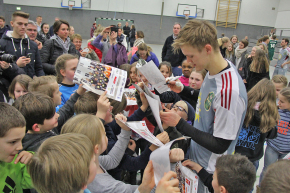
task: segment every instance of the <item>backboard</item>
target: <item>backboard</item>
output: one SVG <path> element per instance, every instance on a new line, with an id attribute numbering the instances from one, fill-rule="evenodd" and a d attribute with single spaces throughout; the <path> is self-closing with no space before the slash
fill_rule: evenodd
<path id="1" fill-rule="evenodd" d="M 72 8 L 82 8 L 82 0 L 62 0 L 61 5 L 61 7 L 69 8 L 69 5 L 72 5 Z"/>
<path id="2" fill-rule="evenodd" d="M 182 4 L 178 4 L 177 6 L 177 10 L 176 15 L 177 16 L 185 17 L 185 14 L 189 14 L 189 18 L 196 18 L 197 16 L 197 5 Z"/>

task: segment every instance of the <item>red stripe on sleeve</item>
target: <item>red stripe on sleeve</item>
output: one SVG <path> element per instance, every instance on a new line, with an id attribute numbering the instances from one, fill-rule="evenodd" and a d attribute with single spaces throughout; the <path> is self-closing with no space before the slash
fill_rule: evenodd
<path id="1" fill-rule="evenodd" d="M 227 73 L 225 73 L 226 84 L 225 89 L 225 108 L 227 108 L 227 92 L 228 84 L 228 80 Z"/>
<path id="2" fill-rule="evenodd" d="M 232 91 L 232 82 L 231 71 L 229 71 L 229 76 L 230 86 L 229 90 L 230 88 L 229 93 L 229 101 L 228 110 L 230 110 L 231 99 Z"/>
<path id="3" fill-rule="evenodd" d="M 221 75 L 222 79 L 222 83 L 221 96 L 221 106 L 223 106 L 223 96 L 224 82 L 224 77 L 225 76 Z"/>

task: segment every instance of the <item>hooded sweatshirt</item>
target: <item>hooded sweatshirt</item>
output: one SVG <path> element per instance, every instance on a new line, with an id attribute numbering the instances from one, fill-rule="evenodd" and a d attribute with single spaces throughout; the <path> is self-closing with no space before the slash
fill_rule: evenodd
<path id="1" fill-rule="evenodd" d="M 1 173 L 0 178 L 0 192 L 4 192 L 22 193 L 24 188 L 25 189 L 29 189 L 33 187 L 32 184 L 30 176 L 27 171 L 26 165 L 19 162 L 16 164 L 13 163 L 18 155 L 16 155 L 13 161 L 9 163 L 3 162 L 0 161 L 0 169 Z"/>
<path id="2" fill-rule="evenodd" d="M 13 38 L 12 35 L 13 31 L 7 31 L 0 40 L 0 50 L 6 52 L 4 53 L 14 55 L 18 58 L 17 59 L 23 56 L 27 56 L 27 54 L 31 54 L 31 62 L 24 67 L 22 67 L 26 74 L 32 78 L 35 76 L 41 76 L 45 75 L 43 69 L 40 56 L 38 49 L 37 44 L 29 39 L 27 35 L 25 33 L 25 38 Z"/>

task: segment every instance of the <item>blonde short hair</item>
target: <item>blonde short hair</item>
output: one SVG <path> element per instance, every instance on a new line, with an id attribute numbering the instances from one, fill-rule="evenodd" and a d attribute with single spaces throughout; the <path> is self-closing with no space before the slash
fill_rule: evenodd
<path id="1" fill-rule="evenodd" d="M 105 135 L 105 130 L 103 124 L 100 120 L 99 118 L 94 115 L 86 114 L 80 114 L 68 120 L 63 126 L 61 132 L 61 134 L 72 133 L 77 133 L 86 135 L 90 140 L 94 146 L 98 145 L 97 144 L 101 145 L 102 141 L 102 136 Z"/>
<path id="2" fill-rule="evenodd" d="M 214 51 L 218 52 L 219 48 L 217 38 L 217 31 L 213 24 L 208 21 L 200 20 L 189 20 L 179 33 L 178 38 L 173 42 L 172 46 L 175 52 L 176 52 L 184 45 L 188 45 L 192 46 L 196 48 L 201 52 L 205 45 L 209 44 L 213 47 Z"/>
<path id="3" fill-rule="evenodd" d="M 56 82 L 56 77 L 51 75 L 49 76 L 34 77 L 32 81 L 29 83 L 28 90 L 30 92 L 37 92 L 45 94 L 52 98 L 53 98 L 53 93 L 54 93 L 56 89 L 54 88 L 52 84 Z"/>
<path id="4" fill-rule="evenodd" d="M 283 75 L 276 75 L 272 77 L 272 82 L 275 83 L 282 83 L 284 88 L 287 87 L 288 82 L 287 78 Z"/>
<path id="5" fill-rule="evenodd" d="M 44 141 L 40 147 L 37 152 L 31 160 L 28 166 L 28 172 L 30 175 L 34 186 L 37 191 L 43 193 L 76 193 L 80 191 L 87 184 L 89 176 L 90 165 L 93 155 L 94 149 L 92 144 L 88 138 L 85 135 L 73 133 L 75 134 L 65 134 L 57 136 L 52 137 Z"/>
<path id="6" fill-rule="evenodd" d="M 97 102 L 100 96 L 90 91 L 89 91 L 80 96 L 76 102 L 74 106 L 74 110 L 76 114 L 80 114 L 83 113 L 87 114 L 91 114 L 95 115 L 97 112 Z"/>

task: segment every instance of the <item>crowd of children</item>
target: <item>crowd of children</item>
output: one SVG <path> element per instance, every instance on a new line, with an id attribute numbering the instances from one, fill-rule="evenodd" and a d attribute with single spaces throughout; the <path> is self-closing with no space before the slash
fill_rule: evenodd
<path id="1" fill-rule="evenodd" d="M 128 106 L 125 94 L 120 102 L 106 98 L 107 90 L 100 95 L 90 92 L 73 82 L 76 69 L 79 62 L 78 56 L 63 54 L 56 59 L 55 66 L 56 76 L 44 76 L 31 78 L 26 75 L 16 75 L 9 88 L 9 96 L 13 99 L 12 104 L 0 103 L 0 191 L 4 192 L 75 193 L 82 192 L 86 193 L 119 192 L 145 193 L 154 192 L 160 193 L 183 192 L 178 186 L 177 174 L 172 171 L 165 173 L 159 183 L 155 185 L 154 167 L 149 155 L 160 147 L 150 143 L 129 128 L 124 122 L 144 120 L 150 132 L 164 144 L 184 136 L 190 137 L 171 147 L 168 157 L 172 164 L 181 161 L 183 165 L 197 174 L 199 183 L 196 192 L 227 193 L 247 193 L 252 191 L 256 178 L 256 172 L 259 166 L 259 161 L 264 155 L 264 144 L 267 143 L 264 159 L 264 166 L 258 189 L 262 192 L 288 192 L 290 185 L 288 176 L 290 160 L 281 160 L 290 152 L 288 131 L 290 119 L 290 88 L 287 87 L 288 81 L 284 75 L 275 75 L 269 81 L 269 65 L 266 55 L 267 48 L 254 47 L 250 55 L 246 54 L 248 44 L 247 40 L 238 41 L 238 37 L 217 39 L 217 31 L 211 23 L 206 21 L 190 20 L 182 29 L 172 45 L 174 51 L 181 51 L 187 59 L 181 63 L 182 75 L 173 81 L 172 65 L 168 62 L 164 61 L 156 65 L 168 83 L 168 91 L 159 93 L 139 70 L 136 56 L 146 59 L 157 57 L 145 43 L 139 44 L 140 50 L 131 58 L 131 65 L 125 64 L 119 67 L 128 71 L 128 78 L 125 87 L 133 90 L 137 84 L 143 91 L 145 86 L 153 93 L 159 96 L 163 111 L 159 111 L 163 129 L 159 128 L 144 92 L 135 91 L 136 105 Z M 269 48 L 269 58 L 273 58 L 272 49 L 277 43 L 273 35 Z M 141 183 L 136 182 L 137 171 L 141 171 Z M 124 178 L 124 174 L 129 175 L 128 184 Z"/>

